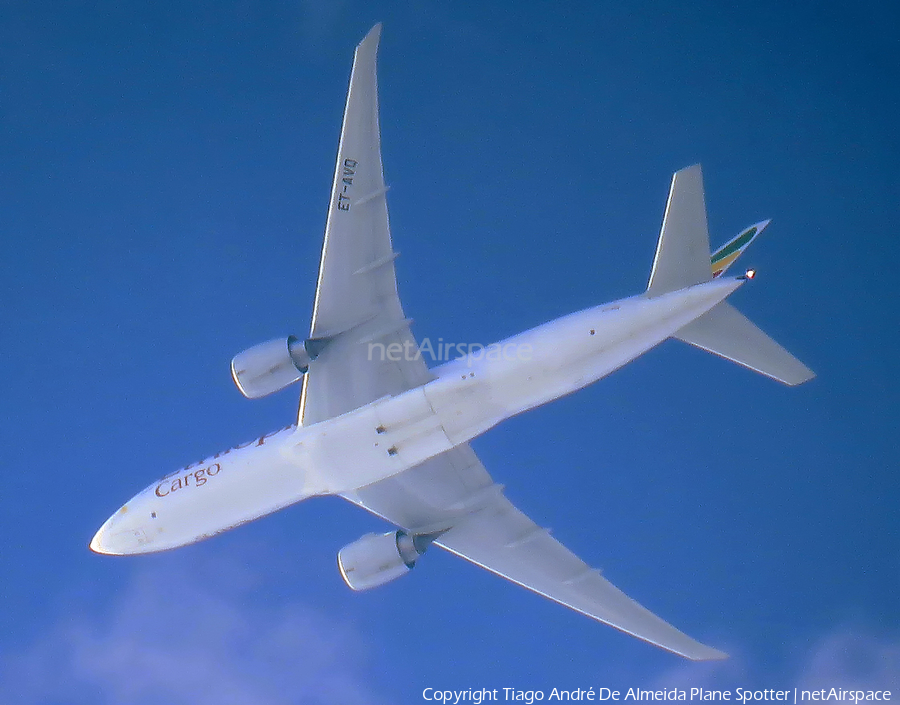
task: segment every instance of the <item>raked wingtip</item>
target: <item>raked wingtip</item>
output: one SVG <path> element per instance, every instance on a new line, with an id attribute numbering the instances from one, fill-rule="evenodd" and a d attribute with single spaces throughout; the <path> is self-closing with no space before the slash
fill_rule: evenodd
<path id="1" fill-rule="evenodd" d="M 380 21 L 372 27 L 363 39 L 358 46 L 360 48 L 370 43 L 377 45 L 379 43 L 383 25 Z"/>

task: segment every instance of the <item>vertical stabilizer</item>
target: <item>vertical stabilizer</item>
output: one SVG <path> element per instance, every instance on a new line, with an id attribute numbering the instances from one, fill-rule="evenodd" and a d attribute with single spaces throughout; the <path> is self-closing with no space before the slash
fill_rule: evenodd
<path id="1" fill-rule="evenodd" d="M 647 292 L 647 296 L 656 296 L 708 281 L 712 278 L 710 263 L 710 249 L 701 168 L 699 164 L 677 171 L 673 177 Z"/>

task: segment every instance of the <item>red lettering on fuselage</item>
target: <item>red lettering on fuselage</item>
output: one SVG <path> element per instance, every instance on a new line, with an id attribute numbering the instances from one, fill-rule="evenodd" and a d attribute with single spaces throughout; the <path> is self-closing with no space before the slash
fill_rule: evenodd
<path id="1" fill-rule="evenodd" d="M 192 469 L 207 462 L 224 456 L 234 451 L 252 446 L 257 447 L 264 445 L 268 439 L 285 431 L 293 429 L 293 424 L 281 429 L 277 430 L 236 446 L 230 449 L 217 453 L 209 459 L 195 462 L 164 477 L 156 487 L 155 494 L 160 497 L 164 497 L 178 490 L 191 486 L 199 487 L 204 485 L 211 478 L 218 474 L 222 468 L 217 461 L 193 471 Z"/>
<path id="2" fill-rule="evenodd" d="M 170 480 L 165 478 L 157 486 L 154 493 L 159 497 L 164 497 L 181 489 L 186 488 L 191 486 L 200 487 L 206 484 L 209 479 L 215 476 L 221 471 L 221 467 L 219 463 L 214 463 L 210 465 L 190 472 Z"/>

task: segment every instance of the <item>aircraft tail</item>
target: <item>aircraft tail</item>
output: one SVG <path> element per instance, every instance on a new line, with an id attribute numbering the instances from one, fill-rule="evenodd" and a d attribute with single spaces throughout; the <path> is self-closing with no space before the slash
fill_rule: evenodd
<path id="1" fill-rule="evenodd" d="M 653 297 L 709 281 L 712 277 L 710 248 L 701 168 L 699 164 L 678 171 L 673 176 L 652 270 L 646 294 Z"/>
<path id="2" fill-rule="evenodd" d="M 798 385 L 814 377 L 815 373 L 765 333 L 731 305 L 723 301 L 705 314 L 678 331 L 673 337 L 739 364 L 790 386 Z"/>
<path id="3" fill-rule="evenodd" d="M 646 296 L 653 297 L 709 281 L 722 273 L 767 225 L 768 220 L 752 226 L 717 251 L 718 261 L 711 260 L 702 175 L 700 164 L 677 171 L 673 177 Z M 814 377 L 814 373 L 731 305 L 723 301 L 702 316 L 678 331 L 674 337 L 789 385 L 797 385 Z"/>

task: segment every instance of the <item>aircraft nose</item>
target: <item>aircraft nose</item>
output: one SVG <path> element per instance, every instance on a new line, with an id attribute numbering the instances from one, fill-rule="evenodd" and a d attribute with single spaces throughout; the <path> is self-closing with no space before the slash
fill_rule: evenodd
<path id="1" fill-rule="evenodd" d="M 90 549 L 94 552 L 100 554 L 110 554 L 111 552 L 105 544 L 104 540 L 108 523 L 110 522 L 108 520 L 94 535 L 89 545 Z"/>
<path id="2" fill-rule="evenodd" d="M 143 527 L 134 521 L 129 515 L 129 508 L 127 503 L 108 519 L 95 534 L 90 543 L 90 549 L 96 553 L 110 555 L 124 555 L 146 551 L 149 539 Z"/>

